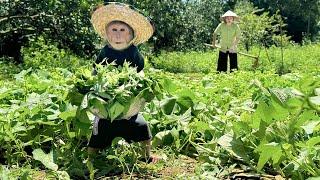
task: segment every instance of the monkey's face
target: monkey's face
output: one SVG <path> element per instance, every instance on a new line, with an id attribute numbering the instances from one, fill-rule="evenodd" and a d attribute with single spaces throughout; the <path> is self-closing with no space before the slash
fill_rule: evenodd
<path id="1" fill-rule="evenodd" d="M 122 50 L 127 48 L 131 45 L 131 41 L 133 38 L 133 32 L 132 28 L 125 23 L 117 21 L 116 22 L 112 22 L 107 25 L 106 30 L 107 39 L 111 47 L 117 50 Z"/>

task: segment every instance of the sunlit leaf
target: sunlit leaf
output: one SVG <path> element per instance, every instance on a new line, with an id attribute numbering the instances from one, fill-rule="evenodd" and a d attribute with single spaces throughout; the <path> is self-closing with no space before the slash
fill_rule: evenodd
<path id="1" fill-rule="evenodd" d="M 309 97 L 310 102 L 314 104 L 315 105 L 320 106 L 320 96 L 315 96 L 313 97 Z"/>
<path id="2" fill-rule="evenodd" d="M 120 116 L 125 108 L 123 105 L 116 101 L 115 103 L 111 105 L 112 106 L 108 109 L 109 113 L 109 116 L 111 121 L 115 120 L 116 118 Z M 101 110 L 100 108 L 99 111 Z"/>
<path id="3" fill-rule="evenodd" d="M 66 121 L 70 118 L 72 118 L 76 116 L 77 109 L 75 108 L 71 109 L 70 109 L 66 111 L 62 112 L 59 114 L 59 118 L 60 118 Z"/>
<path id="4" fill-rule="evenodd" d="M 307 122 L 304 126 L 301 126 L 305 131 L 307 134 L 312 134 L 317 125 L 320 124 L 320 121 L 311 121 Z"/>
<path id="5" fill-rule="evenodd" d="M 152 141 L 152 146 L 155 147 L 156 147 L 165 143 L 169 143 L 168 142 L 164 142 L 170 137 L 172 137 L 171 132 L 170 130 L 165 130 L 167 131 L 162 131 L 157 133 L 154 137 Z"/>
<path id="6" fill-rule="evenodd" d="M 259 170 L 261 170 L 268 161 L 270 159 L 272 159 L 273 163 L 273 164 L 277 164 L 280 159 L 282 155 L 281 145 L 277 143 L 273 142 L 271 143 L 259 145 L 259 147 L 255 150 L 258 151 L 260 156 L 258 161 L 257 168 Z"/>
<path id="7" fill-rule="evenodd" d="M 35 149 L 34 151 L 33 149 L 32 155 L 33 153 L 33 158 L 36 160 L 40 161 L 45 167 L 51 170 L 56 171 L 58 170 L 58 165 L 54 163 L 53 156 L 53 151 L 51 150 L 49 154 L 44 153 L 42 149 Z"/>

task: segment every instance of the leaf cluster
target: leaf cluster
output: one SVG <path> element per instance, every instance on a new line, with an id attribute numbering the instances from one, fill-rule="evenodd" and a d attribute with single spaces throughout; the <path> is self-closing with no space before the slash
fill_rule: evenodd
<path id="1" fill-rule="evenodd" d="M 147 76 L 144 75 L 143 72 L 137 73 L 136 68 L 129 67 L 129 63 L 125 63 L 122 67 L 116 67 L 115 64 L 108 64 L 106 65 L 96 64 L 94 74 L 88 69 L 79 69 L 76 75 L 75 88 L 70 94 L 70 99 L 74 99 L 73 103 L 78 106 L 78 117 L 80 121 L 90 123 L 89 116 L 85 114 L 89 112 L 96 115 L 101 118 L 112 120 L 119 119 L 135 115 L 133 112 L 138 113 L 143 107 L 145 102 L 149 102 L 153 99 L 160 89 L 156 81 Z M 130 115 L 126 114 L 130 112 Z"/>

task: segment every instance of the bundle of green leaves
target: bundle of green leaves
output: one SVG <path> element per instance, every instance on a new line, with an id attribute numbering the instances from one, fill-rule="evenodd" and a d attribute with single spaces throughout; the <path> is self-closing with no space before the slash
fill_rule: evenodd
<path id="1" fill-rule="evenodd" d="M 126 63 L 120 67 L 116 67 L 115 64 L 108 64 L 106 65 L 96 64 L 95 73 L 92 73 L 91 69 L 87 67 L 82 69 L 81 67 L 76 75 L 75 83 L 75 87 L 69 94 L 69 96 L 71 103 L 78 106 L 77 115 L 77 119 L 81 122 L 86 123 L 90 123 L 90 114 L 97 116 L 100 118 L 107 119 L 112 121 L 118 119 L 127 119 L 136 114 L 143 108 L 145 103 L 151 101 L 155 96 L 159 92 L 160 88 L 156 80 L 152 79 L 151 77 L 145 76 L 143 72 L 137 73 L 136 68 L 130 67 L 128 63 Z"/>

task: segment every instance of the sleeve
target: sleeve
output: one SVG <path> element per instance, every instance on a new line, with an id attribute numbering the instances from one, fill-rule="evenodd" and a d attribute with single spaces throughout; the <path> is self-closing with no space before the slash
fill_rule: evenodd
<path id="1" fill-rule="evenodd" d="M 241 32 L 240 28 L 238 24 L 236 24 L 236 38 L 239 39 L 241 38 Z"/>
<path id="2" fill-rule="evenodd" d="M 137 48 L 134 54 L 134 60 L 136 63 L 138 73 L 139 72 L 144 69 L 144 59 L 142 55 L 141 54 Z"/>
<path id="3" fill-rule="evenodd" d="M 215 34 L 216 35 L 221 33 L 221 24 L 223 23 L 220 23 L 215 30 L 213 34 Z"/>
<path id="4" fill-rule="evenodd" d="M 105 57 L 105 53 L 104 48 L 103 48 L 98 55 L 96 59 L 95 63 L 97 63 L 97 64 L 102 62 Z"/>

